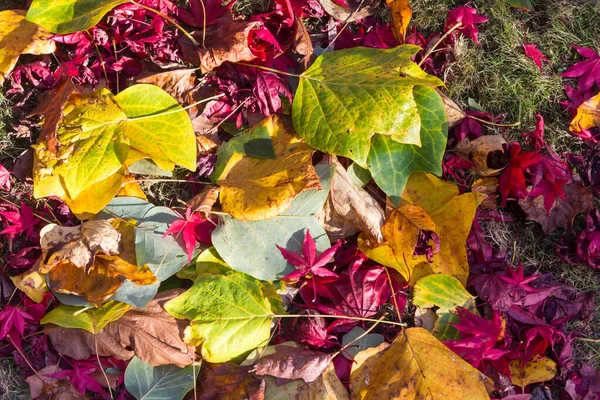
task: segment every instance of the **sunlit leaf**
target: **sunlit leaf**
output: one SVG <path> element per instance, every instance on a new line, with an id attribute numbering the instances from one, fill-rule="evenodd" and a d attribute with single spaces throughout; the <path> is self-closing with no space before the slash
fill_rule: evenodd
<path id="1" fill-rule="evenodd" d="M 194 387 L 194 382 L 200 369 L 199 367 L 188 366 L 181 368 L 174 365 L 168 365 L 153 367 L 137 357 L 134 357 L 127 366 L 124 377 L 125 386 L 130 394 L 138 400 L 161 400 L 165 399 L 180 400 Z"/>
<path id="2" fill-rule="evenodd" d="M 67 328 L 83 329 L 93 334 L 100 332 L 108 323 L 115 321 L 122 317 L 132 306 L 115 301 L 109 301 L 100 308 L 96 308 L 88 309 L 80 307 L 67 306 L 62 304 L 52 310 L 45 315 L 41 322 L 43 324 L 52 324 Z"/>

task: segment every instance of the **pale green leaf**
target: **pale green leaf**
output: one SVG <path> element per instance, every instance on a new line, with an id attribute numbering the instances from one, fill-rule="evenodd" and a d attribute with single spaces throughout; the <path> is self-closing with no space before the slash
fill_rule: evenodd
<path id="1" fill-rule="evenodd" d="M 94 26 L 101 20 L 104 15 L 117 6 L 128 2 L 130 0 L 34 0 L 29 9 L 27 15 L 27 20 L 42 26 L 53 33 L 64 34 L 86 30 Z"/>
<path id="2" fill-rule="evenodd" d="M 439 176 L 442 172 L 442 158 L 445 150 L 447 138 L 447 124 L 443 101 L 434 89 L 424 86 L 415 86 L 413 93 L 421 119 L 421 147 L 413 145 L 399 143 L 384 135 L 374 135 L 371 150 L 368 157 L 368 167 L 377 185 L 397 204 L 409 177 L 414 172 L 430 172 Z"/>
<path id="3" fill-rule="evenodd" d="M 283 313 L 282 301 L 277 291 L 278 287 L 268 282 L 262 282 L 248 275 L 234 271 L 223 275 L 205 274 L 199 275 L 191 288 L 179 296 L 165 304 L 165 310 L 178 319 L 188 319 L 192 322 L 186 329 L 184 339 L 191 346 L 201 346 L 200 350 L 203 359 L 212 363 L 226 362 L 243 355 L 256 348 L 267 344 L 269 340 L 271 322 L 275 315 Z"/>
<path id="4" fill-rule="evenodd" d="M 324 152 L 350 158 L 362 166 L 366 166 L 372 137 L 376 134 L 387 136 L 394 142 L 421 145 L 420 132 L 421 119 L 414 99 L 412 90 L 415 85 L 443 85 L 439 79 L 426 73 L 410 59 L 421 48 L 411 45 L 403 45 L 392 49 L 354 48 L 324 53 L 301 76 L 292 107 L 292 112 L 294 127 L 300 136 L 313 147 Z"/>
<path id="5" fill-rule="evenodd" d="M 87 309 L 84 307 L 75 307 L 62 304 L 47 313 L 41 321 L 42 324 L 53 324 L 67 328 L 72 328 L 83 329 L 93 334 L 95 334 L 102 330 L 108 323 L 115 321 L 122 317 L 132 306 L 115 301 L 106 302 L 101 308 L 95 308 Z"/>
<path id="6" fill-rule="evenodd" d="M 437 314 L 449 312 L 455 310 L 457 306 L 462 306 L 468 301 L 473 299 L 473 296 L 465 289 L 460 281 L 451 275 L 445 274 L 433 274 L 422 278 L 417 281 L 414 287 L 414 291 L 413 304 L 423 308 L 430 308 L 434 306 L 438 307 Z"/>
<path id="7" fill-rule="evenodd" d="M 181 400 L 194 386 L 194 382 L 200 369 L 200 366 L 195 367 L 191 365 L 181 368 L 174 365 L 165 365 L 154 367 L 134 356 L 129 363 L 125 371 L 124 380 L 125 386 L 128 392 L 138 400 Z"/>
<path id="8" fill-rule="evenodd" d="M 369 333 L 365 335 L 365 330 L 360 327 L 356 326 L 342 337 L 342 345 L 345 349 L 342 353 L 347 359 L 352 360 L 359 352 L 372 347 L 377 347 L 386 340 L 381 334 L 375 333 Z"/>

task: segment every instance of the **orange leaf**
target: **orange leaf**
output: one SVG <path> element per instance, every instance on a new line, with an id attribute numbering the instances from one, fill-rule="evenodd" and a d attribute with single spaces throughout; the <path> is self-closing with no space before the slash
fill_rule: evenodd
<path id="1" fill-rule="evenodd" d="M 405 37 L 407 29 L 412 17 L 412 11 L 409 4 L 409 0 L 386 0 L 386 3 L 392 13 L 392 19 L 394 31 L 396 37 L 400 44 L 405 44 Z"/>

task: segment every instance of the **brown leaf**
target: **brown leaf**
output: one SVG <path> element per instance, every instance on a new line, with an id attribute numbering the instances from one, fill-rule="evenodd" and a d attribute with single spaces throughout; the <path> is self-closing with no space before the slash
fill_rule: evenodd
<path id="1" fill-rule="evenodd" d="M 58 372 L 61 370 L 57 363 L 56 365 L 49 365 L 38 371 L 38 374 L 31 375 L 25 379 L 26 382 L 29 386 L 30 394 L 30 398 L 34 399 L 42 395 L 46 391 L 50 390 L 58 385 L 58 379 L 46 376 L 46 374 L 53 374 Z M 40 375 L 43 379 L 43 381 L 39 377 Z"/>
<path id="2" fill-rule="evenodd" d="M 292 43 L 291 47 L 292 51 L 302 56 L 299 61 L 304 67 L 306 69 L 314 56 L 314 50 L 310 36 L 308 32 L 301 19 L 296 16 L 294 21 Z"/>
<path id="3" fill-rule="evenodd" d="M 383 241 L 381 229 L 385 221 L 384 211 L 377 202 L 367 191 L 353 183 L 346 170 L 339 162 L 334 155 L 331 162 L 336 168 L 332 181 L 330 194 L 322 210 L 317 216 L 332 239 L 338 239 L 353 235 L 357 232 L 363 232 L 372 240 L 377 243 Z"/>
<path id="4" fill-rule="evenodd" d="M 72 227 L 65 227 L 52 224 L 47 225 L 40 231 L 40 244 L 43 254 L 39 269 L 40 273 L 46 273 L 62 262 L 67 261 L 79 268 L 88 271 L 94 263 L 97 254 L 103 254 L 108 256 L 119 254 L 119 247 L 121 235 L 107 220 L 98 220 L 96 221 L 87 221 L 78 226 Z"/>
<path id="5" fill-rule="evenodd" d="M 496 210 L 497 208 L 498 188 L 499 184 L 497 178 L 482 178 L 473 182 L 471 189 L 472 193 L 473 192 L 481 193 L 487 197 L 481 202 L 480 207 L 487 210 Z"/>
<path id="6" fill-rule="evenodd" d="M 160 73 L 145 73 L 136 78 L 136 83 L 145 83 L 154 85 L 159 87 L 167 92 L 181 104 L 188 104 L 191 96 L 191 92 L 195 90 L 197 86 L 196 81 L 196 75 L 197 69 L 193 68 L 188 69 L 180 69 L 162 72 Z"/>
<path id="7" fill-rule="evenodd" d="M 330 0 L 318 0 L 325 12 L 335 19 L 340 21 L 349 22 L 355 22 L 365 18 L 373 14 L 380 2 L 379 0 L 352 0 L 348 1 L 349 9 L 341 6 Z"/>
<path id="8" fill-rule="evenodd" d="M 278 385 L 276 378 L 265 376 L 266 387 L 265 394 L 265 399 L 290 400 L 349 400 L 348 392 L 337 376 L 333 364 L 330 364 L 323 373 L 314 381 L 308 384 L 300 379 L 291 381 L 282 385 Z"/>
<path id="9" fill-rule="evenodd" d="M 528 219 L 540 223 L 545 234 L 548 234 L 559 228 L 572 231 L 572 222 L 576 215 L 587 212 L 594 208 L 593 200 L 593 196 L 586 187 L 580 182 L 571 182 L 564 187 L 565 195 L 565 201 L 557 197 L 549 215 L 545 209 L 543 196 L 538 196 L 534 198 L 529 197 L 524 199 L 520 199 L 519 204 L 528 216 Z"/>
<path id="10" fill-rule="evenodd" d="M 258 375 L 267 375 L 275 377 L 293 380 L 302 379 L 307 383 L 315 381 L 323 372 L 327 368 L 331 361 L 330 355 L 302 348 L 283 345 L 277 345 L 275 353 L 267 355 L 259 359 L 254 368 L 254 372 Z"/>
<path id="11" fill-rule="evenodd" d="M 58 154 L 58 148 L 59 144 L 56 133 L 57 127 L 62 117 L 62 111 L 69 97 L 74 93 L 80 92 L 71 81 L 71 78 L 63 74 L 59 81 L 52 90 L 43 93 L 39 102 L 35 109 L 29 115 L 31 116 L 41 114 L 45 115 L 44 123 L 39 136 L 38 143 L 46 140 L 48 149 L 54 154 Z"/>
<path id="12" fill-rule="evenodd" d="M 203 215 L 205 219 L 208 219 L 212 208 L 218 199 L 219 195 L 219 188 L 215 186 L 208 186 L 202 190 L 199 194 L 190 199 L 187 204 L 190 209 L 195 212 L 199 212 Z"/>
<path id="13" fill-rule="evenodd" d="M 47 332 L 53 345 L 59 353 L 77 360 L 88 359 L 90 354 L 96 354 L 96 344 L 100 356 L 113 356 L 119 359 L 129 359 L 134 355 L 153 366 L 172 364 L 182 367 L 191 364 L 194 358 L 195 349 L 186 345 L 182 339 L 183 329 L 179 326 L 178 321 L 165 311 L 163 307 L 166 302 L 182 293 L 184 289 L 174 289 L 159 293 L 148 305 L 145 309 L 133 308 L 118 320 L 110 323 L 94 337 L 91 333 L 81 329 L 68 329 L 57 327 L 48 328 Z"/>
<path id="14" fill-rule="evenodd" d="M 234 21 L 230 23 L 214 25 L 207 27 L 205 39 L 206 48 L 194 46 L 189 39 L 183 37 L 180 41 L 182 52 L 182 59 L 194 65 L 200 66 L 202 73 L 206 73 L 211 71 L 225 62 L 230 62 L 251 61 L 255 58 L 249 48 L 248 37 L 251 30 L 256 29 L 263 25 L 257 21 L 250 22 L 240 21 Z M 202 41 L 202 33 L 195 32 L 191 34 L 200 42 Z"/>
<path id="15" fill-rule="evenodd" d="M 230 362 L 218 364 L 214 364 L 203 362 L 197 382 L 197 386 L 198 390 L 197 395 L 199 400 L 237 400 L 241 399 L 256 400 L 264 400 L 265 384 L 263 380 L 256 378 L 253 374 L 249 374 L 250 366 L 241 366 Z M 193 399 L 193 392 L 185 398 Z"/>
<path id="16" fill-rule="evenodd" d="M 469 161 L 474 164 L 474 169 L 476 173 L 484 177 L 494 176 L 499 174 L 506 165 L 506 161 L 504 154 L 503 146 L 507 141 L 500 135 L 489 135 L 487 136 L 482 136 L 472 141 L 467 138 L 458 143 L 454 151 L 460 158 Z"/>
<path id="17" fill-rule="evenodd" d="M 466 114 L 465 114 L 458 104 L 448 97 L 441 91 L 439 89 L 435 89 L 441 97 L 443 101 L 446 113 L 448 126 L 450 128 L 452 128 L 465 118 Z"/>

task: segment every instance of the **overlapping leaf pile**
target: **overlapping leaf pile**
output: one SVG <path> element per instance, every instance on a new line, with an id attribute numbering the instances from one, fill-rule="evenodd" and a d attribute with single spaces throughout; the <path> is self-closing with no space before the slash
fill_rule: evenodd
<path id="1" fill-rule="evenodd" d="M 425 36 L 407 29 L 412 13 L 407 0 L 352 2 L 276 0 L 261 12 L 239 15 L 233 2 L 191 1 L 187 8 L 167 0 L 65 0 L 58 3 L 34 0 L 28 10 L 0 11 L 0 77 L 39 135 L 10 171 L 0 167 L 0 189 L 16 197 L 12 185 L 18 177 L 26 188 L 18 203 L 2 197 L 3 270 L 0 283 L 0 352 L 24 367 L 32 398 L 205 399 L 342 399 L 400 398 L 433 399 L 541 398 L 553 391 L 576 400 L 600 395 L 597 372 L 573 362 L 573 344 L 579 332 L 567 330 L 570 321 L 590 321 L 594 312 L 593 297 L 540 272 L 526 273 L 523 265 L 486 243 L 480 223 L 519 208 L 548 234 L 560 228 L 567 230 L 557 244 L 557 253 L 570 263 L 600 267 L 600 216 L 592 200 L 600 194 L 600 151 L 597 145 L 583 154 L 562 158 L 545 143 L 542 116 L 535 131 L 523 134 L 523 144 L 484 134 L 480 121 L 496 119 L 480 110 L 464 112 L 440 91 L 451 50 L 460 34 L 478 43 L 477 25 L 489 20 L 468 5 L 451 10 L 442 33 Z M 564 72 L 565 77 L 580 77 L 578 91 L 568 87 L 573 134 L 587 141 L 598 143 L 598 99 L 592 95 L 597 54 L 588 49 L 576 49 L 587 59 Z M 143 183 L 181 183 L 179 194 L 163 207 L 151 186 Z M 524 44 L 525 51 L 541 69 L 544 57 L 534 44 Z M 573 217 L 587 212 L 587 228 L 574 237 Z M 507 1 L 518 8 L 533 9 L 529 1 Z M 31 62 L 20 54 L 49 55 Z M 389 13 L 390 24 L 377 17 Z"/>

